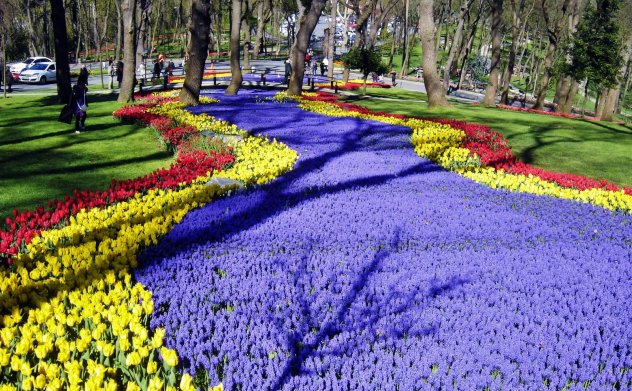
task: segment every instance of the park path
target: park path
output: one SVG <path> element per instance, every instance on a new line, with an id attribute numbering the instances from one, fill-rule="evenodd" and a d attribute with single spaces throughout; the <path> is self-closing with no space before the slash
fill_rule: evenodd
<path id="1" fill-rule="evenodd" d="M 201 367 L 209 372 L 212 385 L 222 380 L 226 389 L 262 390 L 371 389 L 437 389 L 458 383 L 460 389 L 536 389 L 544 383 L 564 385 L 568 379 L 592 379 L 595 384 L 610 384 L 620 373 L 623 357 L 632 357 L 632 326 L 629 321 L 632 217 L 576 202 L 489 189 L 441 168 L 413 153 L 407 128 L 353 118 L 333 118 L 300 110 L 295 103 L 274 103 L 265 92 L 242 91 L 239 97 L 218 96 L 222 102 L 193 109 L 235 123 L 240 127 L 282 141 L 300 153 L 295 169 L 268 185 L 250 189 L 191 212 L 158 245 L 143 252 L 135 277 L 152 292 L 156 309 L 151 326 L 166 328 L 166 345 L 177 350 L 184 369 L 192 374 Z"/>

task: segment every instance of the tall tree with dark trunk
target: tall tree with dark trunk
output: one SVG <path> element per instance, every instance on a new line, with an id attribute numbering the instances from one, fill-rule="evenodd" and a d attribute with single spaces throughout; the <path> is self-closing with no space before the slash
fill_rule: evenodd
<path id="1" fill-rule="evenodd" d="M 257 23 L 255 39 L 252 56 L 253 56 L 253 59 L 258 59 L 259 54 L 262 52 L 264 37 L 265 27 L 264 8 L 265 0 L 258 0 L 256 9 L 257 11 Z"/>
<path id="2" fill-rule="evenodd" d="M 377 0 L 350 0 L 350 4 L 354 12 L 357 16 L 355 30 L 355 40 L 350 49 L 363 48 L 365 47 L 366 28 L 370 17 L 373 13 Z M 350 71 L 348 67 L 345 67 L 343 73 L 343 81 L 345 84 L 348 80 Z"/>
<path id="3" fill-rule="evenodd" d="M 503 74 L 501 97 L 500 104 L 508 104 L 509 90 L 509 85 L 513 74 L 516 61 L 516 56 L 520 39 L 525 31 L 526 25 L 524 21 L 529 18 L 532 9 L 523 17 L 525 5 L 525 0 L 520 0 L 518 7 L 516 4 L 516 0 L 511 0 L 511 15 L 512 23 L 511 27 L 512 35 L 512 40 L 507 65 L 504 73 Z"/>
<path id="4" fill-rule="evenodd" d="M 189 59 L 186 63 L 184 84 L 179 96 L 179 101 L 187 105 L 195 105 L 199 104 L 199 96 L 203 78 L 205 63 L 207 58 L 211 24 L 210 4 L 210 0 L 193 0 L 191 4 L 191 14 L 189 24 L 190 40 L 187 49 Z"/>
<path id="5" fill-rule="evenodd" d="M 338 0 L 331 0 L 331 7 L 330 22 L 328 30 L 329 30 L 329 34 L 325 36 L 327 40 L 327 45 L 328 49 L 326 55 L 327 60 L 329 65 L 327 71 L 327 76 L 330 80 L 333 78 L 334 70 L 334 63 L 335 41 L 335 33 L 337 22 L 336 23 L 337 18 Z"/>
<path id="6" fill-rule="evenodd" d="M 122 57 L 123 39 L 123 32 L 124 28 L 122 11 L 121 10 L 122 4 L 122 0 L 114 0 L 115 8 L 117 14 L 116 25 L 115 52 L 115 58 L 118 62 Z"/>
<path id="7" fill-rule="evenodd" d="M 243 50 L 243 68 L 244 72 L 249 73 L 251 72 L 250 55 L 251 35 L 250 14 L 251 12 L 248 0 L 244 0 L 242 8 L 243 8 L 242 24 L 241 24 L 244 35 Z"/>
<path id="8" fill-rule="evenodd" d="M 598 0 L 596 9 L 589 3 L 582 19 L 579 23 L 573 38 L 573 44 L 570 51 L 572 58 L 572 62 L 568 69 L 570 75 L 579 80 L 587 79 L 596 86 L 599 93 L 598 103 L 596 107 L 596 116 L 605 119 L 610 119 L 619 92 L 610 92 L 619 88 L 621 72 L 624 65 L 623 55 L 623 45 L 620 35 L 620 27 L 614 18 L 620 6 L 620 0 Z M 590 85 L 586 81 L 586 86 Z"/>
<path id="9" fill-rule="evenodd" d="M 561 41 L 563 32 L 566 25 L 568 14 L 573 10 L 576 0 L 564 0 L 562 7 L 559 14 L 552 12 L 551 7 L 547 4 L 547 0 L 542 0 L 542 10 L 546 25 L 549 44 L 542 65 L 544 68 L 544 73 L 541 79 L 536 98 L 536 102 L 533 108 L 541 111 L 544 107 L 544 101 L 546 96 L 553 71 L 554 57 Z"/>
<path id="10" fill-rule="evenodd" d="M 56 70 L 57 84 L 58 102 L 65 103 L 69 101 L 72 93 L 70 77 L 70 73 L 68 57 L 68 37 L 66 28 L 66 24 L 64 4 L 63 0 L 51 0 L 51 17 L 55 39 L 55 50 Z"/>
<path id="11" fill-rule="evenodd" d="M 425 86 L 428 97 L 429 107 L 449 106 L 446 97 L 446 92 L 442 84 L 437 71 L 437 63 L 435 47 L 434 32 L 435 25 L 434 20 L 434 0 L 420 0 L 419 7 L 419 29 L 423 56 L 422 58 L 424 71 L 423 76 Z"/>
<path id="12" fill-rule="evenodd" d="M 449 53 L 448 58 L 444 67 L 443 78 L 443 86 L 446 91 L 449 88 L 450 74 L 457 52 L 461 45 L 462 36 L 467 14 L 469 14 L 471 8 L 475 0 L 462 0 L 461 2 L 459 14 L 457 18 L 457 26 Z"/>
<path id="13" fill-rule="evenodd" d="M 236 95 L 240 88 L 243 78 L 240 66 L 240 35 L 242 12 L 242 0 L 232 0 L 230 34 L 230 57 L 231 81 L 225 92 L 226 95 Z"/>
<path id="14" fill-rule="evenodd" d="M 305 56 L 307 51 L 311 36 L 322 12 L 325 7 L 325 0 L 313 0 L 309 1 L 303 0 L 298 0 L 303 2 L 306 12 L 301 13 L 299 17 L 300 23 L 294 44 L 291 53 L 292 75 L 288 85 L 288 95 L 293 96 L 300 96 L 302 92 L 302 85 L 304 73 L 305 61 Z"/>
<path id="15" fill-rule="evenodd" d="M 503 0 L 491 0 L 492 18 L 492 29 L 491 33 L 492 43 L 492 51 L 490 75 L 488 84 L 485 91 L 485 95 L 482 101 L 482 105 L 495 106 L 496 102 L 496 96 L 498 88 L 500 69 L 501 50 L 502 40 L 502 30 L 503 26 L 502 21 L 502 14 Z"/>
<path id="16" fill-rule="evenodd" d="M 123 78 L 118 98 L 118 102 L 127 103 L 133 101 L 134 97 L 135 72 L 136 68 L 135 60 L 137 39 L 136 20 L 137 0 L 123 0 L 121 6 L 121 10 L 123 18 L 123 23 L 124 29 L 123 33 L 124 51 L 124 57 Z"/>

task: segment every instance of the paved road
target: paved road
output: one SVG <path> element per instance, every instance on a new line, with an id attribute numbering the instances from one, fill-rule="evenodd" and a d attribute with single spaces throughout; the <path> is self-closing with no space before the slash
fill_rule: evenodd
<path id="1" fill-rule="evenodd" d="M 251 65 L 253 68 L 253 72 L 258 74 L 263 73 L 275 75 L 283 75 L 284 71 L 284 63 L 280 60 L 252 60 Z M 13 85 L 13 94 L 56 94 L 56 85 L 54 82 L 43 85 L 18 83 Z M 88 81 L 91 92 L 96 92 L 100 90 L 107 89 L 109 78 L 107 74 L 107 69 L 103 69 L 103 76 L 101 76 L 98 63 L 91 63 L 87 65 L 91 72 Z M 422 80 L 396 79 L 396 88 L 398 88 L 425 93 L 425 87 Z M 448 97 L 451 99 L 468 102 L 473 102 L 482 100 L 483 94 L 460 90 Z M 228 72 L 230 68 L 228 61 L 220 61 L 213 64 L 214 71 L 220 71 L 224 70 Z M 183 75 L 182 59 L 171 59 L 175 65 L 174 75 Z M 151 70 L 150 65 L 147 65 L 144 75 L 147 79 L 151 77 Z M 340 78 L 342 70 L 336 69 L 335 77 Z M 71 69 L 79 68 L 79 65 L 72 64 Z M 281 85 L 271 80 L 270 85 Z M 76 77 L 71 79 L 73 85 L 76 81 Z M 207 69 L 211 69 L 211 64 L 207 63 Z M 218 84 L 226 83 L 225 81 L 219 80 Z M 357 74 L 351 77 L 360 77 Z M 116 80 L 113 85 L 117 87 Z M 254 83 L 245 82 L 246 85 Z M 115 87 L 114 92 L 118 91 Z"/>

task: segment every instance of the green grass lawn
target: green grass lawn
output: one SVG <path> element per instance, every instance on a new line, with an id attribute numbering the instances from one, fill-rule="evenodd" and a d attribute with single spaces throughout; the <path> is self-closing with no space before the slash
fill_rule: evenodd
<path id="1" fill-rule="evenodd" d="M 429 110 L 426 103 L 412 103 L 408 100 L 428 100 L 425 94 L 395 89 L 368 88 L 367 91 L 368 99 L 348 98 L 354 103 L 376 110 L 417 116 L 451 118 L 473 123 L 486 124 L 503 134 L 508 140 L 515 155 L 522 161 L 551 171 L 576 174 L 598 179 L 605 179 L 621 185 L 632 186 L 632 127 L 605 122 L 594 122 L 578 119 L 569 119 L 551 116 L 516 112 L 463 103 L 452 102 L 451 108 Z"/>
<path id="2" fill-rule="evenodd" d="M 13 209 L 30 209 L 56 198 L 62 199 L 66 195 L 70 195 L 75 188 L 82 189 L 105 190 L 113 179 L 129 179 L 144 175 L 160 167 L 167 167 L 173 160 L 172 155 L 162 148 L 154 131 L 148 128 L 121 123 L 112 116 L 112 112 L 121 106 L 115 100 L 116 96 L 88 95 L 89 107 L 86 130 L 79 134 L 74 134 L 74 123 L 70 125 L 56 121 L 61 107 L 52 96 L 21 96 L 14 94 L 9 98 L 0 100 L 0 161 L 2 168 L 0 175 L 0 218 L 9 215 Z"/>

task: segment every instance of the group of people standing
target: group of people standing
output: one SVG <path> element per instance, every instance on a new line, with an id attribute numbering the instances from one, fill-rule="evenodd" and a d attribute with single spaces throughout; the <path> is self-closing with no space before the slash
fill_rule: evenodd
<path id="1" fill-rule="evenodd" d="M 114 79 L 116 79 L 118 84 L 118 88 L 120 88 L 122 84 L 124 63 L 121 60 L 115 61 L 110 57 L 108 67 L 110 79 L 109 82 L 109 88 L 113 90 Z"/>
<path id="2" fill-rule="evenodd" d="M 328 70 L 329 63 L 327 58 L 323 58 L 323 60 L 319 62 L 313 59 L 313 54 L 310 49 L 305 56 L 305 70 L 311 74 L 311 75 L 316 76 L 320 68 L 321 77 L 325 75 Z M 287 84 L 290 76 L 292 72 L 291 61 L 289 58 L 285 62 L 285 79 L 284 83 Z"/>

